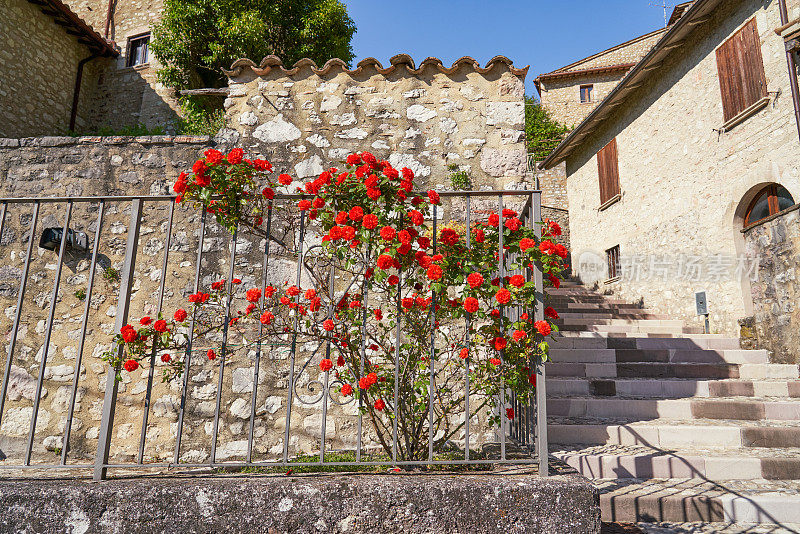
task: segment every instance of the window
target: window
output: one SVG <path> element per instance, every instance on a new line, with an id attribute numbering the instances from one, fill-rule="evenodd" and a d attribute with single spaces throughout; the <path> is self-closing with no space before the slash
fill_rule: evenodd
<path id="1" fill-rule="evenodd" d="M 761 46 L 756 20 L 753 19 L 727 41 L 717 49 L 716 53 L 725 122 L 727 122 L 760 100 L 767 96 L 767 90 Z"/>
<path id="2" fill-rule="evenodd" d="M 601 150 L 597 155 L 600 190 L 600 204 L 603 206 L 613 199 L 619 196 L 620 192 L 619 183 L 618 156 L 616 139 L 612 139 L 612 141 Z"/>
<path id="3" fill-rule="evenodd" d="M 745 226 L 748 226 L 786 209 L 794 205 L 794 201 L 790 193 L 783 187 L 776 184 L 772 184 L 761 190 L 756 196 L 748 208 L 745 218 Z"/>
<path id="4" fill-rule="evenodd" d="M 585 85 L 580 86 L 580 103 L 588 103 L 592 102 L 593 90 L 593 84 Z"/>
<path id="5" fill-rule="evenodd" d="M 127 67 L 131 67 L 148 63 L 149 59 L 149 45 L 150 33 L 129 38 L 128 47 L 128 53 L 126 65 Z"/>
<path id="6" fill-rule="evenodd" d="M 608 279 L 611 280 L 618 278 L 620 274 L 620 249 L 619 245 L 618 245 L 606 251 L 607 258 L 608 272 Z"/>

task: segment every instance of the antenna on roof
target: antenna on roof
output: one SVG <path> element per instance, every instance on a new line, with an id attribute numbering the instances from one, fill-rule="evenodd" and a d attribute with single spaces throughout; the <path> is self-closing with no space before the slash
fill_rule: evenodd
<path id="1" fill-rule="evenodd" d="M 668 25 L 668 10 L 674 8 L 675 6 L 666 3 L 666 0 L 661 3 L 650 3 L 649 5 L 652 7 L 658 7 L 663 9 L 664 15 L 664 26 L 667 27 Z"/>

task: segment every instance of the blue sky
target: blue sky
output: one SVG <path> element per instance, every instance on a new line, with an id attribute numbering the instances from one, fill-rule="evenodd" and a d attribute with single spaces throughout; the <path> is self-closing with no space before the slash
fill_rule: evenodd
<path id="1" fill-rule="evenodd" d="M 663 8 L 651 6 L 660 0 L 356 0 L 343 0 L 358 28 L 353 43 L 357 61 L 372 56 L 387 66 L 389 58 L 398 53 L 409 53 L 417 63 L 429 56 L 439 57 L 447 67 L 461 56 L 473 56 L 483 65 L 494 55 L 504 55 L 513 60 L 516 66 L 531 65 L 526 81 L 526 93 L 534 94 L 533 80 L 537 74 L 550 71 L 634 37 L 664 26 Z"/>

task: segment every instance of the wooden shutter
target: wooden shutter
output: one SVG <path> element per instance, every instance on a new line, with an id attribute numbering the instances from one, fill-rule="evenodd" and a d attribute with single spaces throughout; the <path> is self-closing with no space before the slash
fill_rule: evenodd
<path id="1" fill-rule="evenodd" d="M 618 155 L 616 139 L 614 138 L 611 142 L 598 152 L 597 156 L 600 191 L 600 205 L 604 204 L 614 197 L 619 194 L 619 184 Z"/>
<path id="2" fill-rule="evenodd" d="M 717 49 L 716 54 L 724 114 L 724 118 L 726 122 L 752 105 L 762 98 L 767 97 L 767 90 L 761 46 L 756 20 L 752 19 L 748 23 Z"/>

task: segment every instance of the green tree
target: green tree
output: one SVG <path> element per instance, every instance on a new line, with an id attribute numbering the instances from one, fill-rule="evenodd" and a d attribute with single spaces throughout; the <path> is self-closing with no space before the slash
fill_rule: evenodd
<path id="1" fill-rule="evenodd" d="M 350 42 L 357 28 L 340 0 L 165 0 L 163 20 L 153 30 L 152 52 L 162 65 L 158 73 L 159 81 L 175 88 L 223 87 L 227 81 L 220 69 L 227 68 L 238 58 L 249 58 L 257 62 L 267 55 L 273 54 L 279 56 L 287 66 L 306 56 L 321 65 L 329 59 L 337 57 L 348 63 L 354 58 Z"/>
<path id="2" fill-rule="evenodd" d="M 528 150 L 528 154 L 533 154 L 536 161 L 542 161 L 556 147 L 571 129 L 550 117 L 548 112 L 535 98 L 525 96 L 525 127 Z"/>

